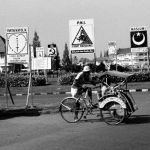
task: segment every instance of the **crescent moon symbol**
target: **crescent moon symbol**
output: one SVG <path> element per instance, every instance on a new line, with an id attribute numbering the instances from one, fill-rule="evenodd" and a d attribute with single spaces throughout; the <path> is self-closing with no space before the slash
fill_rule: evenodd
<path id="1" fill-rule="evenodd" d="M 135 37 L 134 39 L 135 33 L 132 38 L 133 42 L 137 45 L 142 45 L 144 43 L 145 39 L 145 37 L 143 33 L 142 32 L 143 38 L 144 39 L 139 42 L 135 41 Z"/>

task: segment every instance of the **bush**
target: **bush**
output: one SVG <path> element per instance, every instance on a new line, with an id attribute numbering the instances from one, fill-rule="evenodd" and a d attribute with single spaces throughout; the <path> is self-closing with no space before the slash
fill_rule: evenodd
<path id="1" fill-rule="evenodd" d="M 143 82 L 150 81 L 150 72 L 148 73 L 136 73 L 128 79 L 128 82 Z M 73 83 L 75 76 L 76 78 L 77 73 L 69 73 L 65 74 L 61 76 L 58 79 L 58 83 L 59 81 L 60 85 L 71 85 Z M 101 81 L 101 73 L 91 73 L 91 76 L 92 80 L 96 81 L 96 83 L 100 83 Z M 116 83 L 121 82 L 125 79 L 124 78 L 113 76 L 111 76 L 111 79 L 112 83 Z M 84 83 L 87 84 L 89 83 Z"/>
<path id="2" fill-rule="evenodd" d="M 29 80 L 30 76 L 28 75 L 23 75 L 15 74 L 13 75 L 8 75 L 7 78 L 7 83 L 9 87 L 27 87 L 29 84 Z M 46 84 L 46 80 L 44 76 L 40 75 L 36 75 L 34 76 L 33 74 L 32 79 L 32 85 L 35 86 L 39 86 L 44 85 Z M 0 79 L 0 87 L 5 87 L 5 76 L 1 76 Z"/>

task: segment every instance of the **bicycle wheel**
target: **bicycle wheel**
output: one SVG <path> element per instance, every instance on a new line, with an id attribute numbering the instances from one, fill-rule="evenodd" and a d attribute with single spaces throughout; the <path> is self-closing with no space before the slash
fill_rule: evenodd
<path id="1" fill-rule="evenodd" d="M 120 104 L 117 102 L 109 102 L 103 107 L 105 108 L 101 108 L 100 111 L 102 119 L 108 124 L 111 125 L 116 125 L 121 123 L 124 119 L 126 115 L 126 109 L 122 108 Z"/>
<path id="2" fill-rule="evenodd" d="M 68 98 L 63 99 L 60 105 L 60 113 L 63 119 L 69 123 L 74 123 L 79 121 L 82 117 L 84 113 L 84 108 L 82 104 L 83 103 L 80 103 L 76 98 L 70 97 L 66 97 Z"/>

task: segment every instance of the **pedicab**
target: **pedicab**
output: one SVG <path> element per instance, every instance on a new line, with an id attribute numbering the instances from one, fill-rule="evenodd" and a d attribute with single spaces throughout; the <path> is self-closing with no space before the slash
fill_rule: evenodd
<path id="1" fill-rule="evenodd" d="M 127 120 L 131 115 L 134 112 L 138 109 L 136 105 L 135 101 L 133 97 L 128 89 L 128 82 L 131 78 L 134 75 L 132 74 L 115 71 L 107 71 L 103 73 L 102 72 L 101 77 L 104 76 L 106 77 L 106 82 L 108 77 L 113 78 L 115 77 L 121 79 L 119 82 L 116 81 L 113 86 L 107 84 L 107 82 L 103 83 L 107 86 L 106 94 L 101 97 L 100 98 L 98 104 L 99 102 L 99 107 L 101 116 L 104 121 L 108 124 L 111 125 L 115 124 L 116 125 L 121 123 L 122 122 Z M 114 78 L 113 81 L 115 80 Z"/>
<path id="2" fill-rule="evenodd" d="M 93 108 L 88 102 L 86 95 L 87 95 L 86 92 L 81 94 L 82 95 L 78 97 L 80 98 L 71 97 L 67 97 L 62 100 L 59 107 L 60 113 L 63 119 L 69 123 L 75 123 L 81 120 L 84 115 L 84 119 L 88 115 L 93 113 L 91 112 L 95 110 L 93 109 L 99 109 L 100 115 L 104 122 L 105 122 L 110 125 L 117 125 L 128 119 L 131 115 L 131 114 L 137 110 L 137 107 L 135 102 L 130 92 L 127 88 L 127 84 L 129 79 L 133 74 L 119 72 L 117 71 L 107 71 L 103 73 L 101 73 L 99 78 L 101 83 L 106 84 L 104 85 L 108 88 L 103 96 L 99 93 L 101 93 L 101 84 L 94 87 L 91 89 L 95 89 L 98 88 L 97 93 L 98 103 L 96 103 L 97 107 Z M 114 86 L 107 84 L 107 78 L 109 78 L 110 77 L 118 77 L 122 79 L 121 82 L 118 82 L 113 85 Z M 105 78 L 104 77 L 106 78 L 106 82 L 102 81 L 101 78 Z M 76 115 L 76 121 L 74 118 Z"/>

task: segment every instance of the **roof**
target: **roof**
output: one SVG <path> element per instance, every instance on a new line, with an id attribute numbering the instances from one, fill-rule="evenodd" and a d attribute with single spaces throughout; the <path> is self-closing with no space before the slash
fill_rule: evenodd
<path id="1" fill-rule="evenodd" d="M 133 75 L 134 74 L 127 73 L 116 71 L 107 71 L 103 73 L 102 72 L 100 76 L 107 75 L 120 77 L 124 78 L 128 78 L 128 77 Z"/>
<path id="2" fill-rule="evenodd" d="M 101 58 L 96 58 L 96 60 L 101 61 L 108 61 L 112 60 L 108 57 L 99 57 Z"/>
<path id="3" fill-rule="evenodd" d="M 4 53 L 5 51 L 5 40 L 1 35 L 0 37 L 0 53 Z"/>

